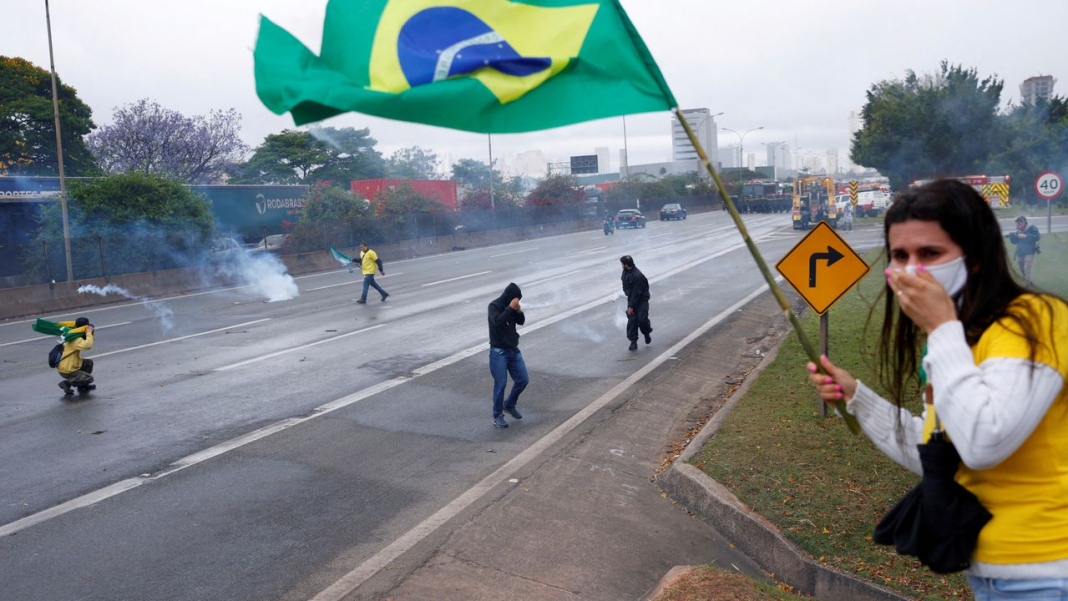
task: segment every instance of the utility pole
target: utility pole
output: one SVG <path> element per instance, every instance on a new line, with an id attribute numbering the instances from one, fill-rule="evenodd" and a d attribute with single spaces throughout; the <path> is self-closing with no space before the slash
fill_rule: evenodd
<path id="1" fill-rule="evenodd" d="M 68 283 L 74 280 L 73 276 L 70 233 L 67 199 L 65 183 L 64 165 L 58 102 L 57 78 L 54 63 L 50 18 L 49 1 L 45 0 L 46 14 L 50 61 L 52 90 L 58 159 L 58 170 L 60 185 L 60 197 L 64 238 L 64 244 L 67 278 Z"/>
<path id="2" fill-rule="evenodd" d="M 489 155 L 489 191 L 491 206 L 491 210 L 495 210 L 495 206 L 493 186 L 493 166 L 492 143 L 492 138 L 491 134 L 487 134 Z"/>
<path id="3" fill-rule="evenodd" d="M 626 119 L 624 114 L 623 116 L 624 149 L 624 156 L 626 157 L 625 166 L 625 178 L 629 179 L 629 153 L 627 141 Z"/>

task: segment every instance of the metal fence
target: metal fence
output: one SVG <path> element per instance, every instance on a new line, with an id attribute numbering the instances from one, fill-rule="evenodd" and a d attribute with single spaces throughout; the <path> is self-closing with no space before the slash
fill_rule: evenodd
<path id="1" fill-rule="evenodd" d="M 235 230 L 221 230 L 208 237 L 197 231 L 135 231 L 111 236 L 87 235 L 71 238 L 71 254 L 74 279 L 79 280 L 186 267 L 209 265 L 233 252 L 267 252 L 282 254 L 322 251 L 329 247 L 352 248 L 364 241 L 376 245 L 419 239 L 511 228 L 535 226 L 600 218 L 605 210 L 613 213 L 620 208 L 634 208 L 633 201 L 606 204 L 589 213 L 585 206 L 503 208 L 493 211 L 475 211 L 416 213 L 396 217 L 382 216 L 356 223 L 321 224 L 313 226 L 299 225 L 285 232 L 278 228 L 265 228 L 253 235 Z M 0 241 L 0 288 L 66 281 L 66 265 L 63 239 Z M 715 209 L 721 205 L 717 197 L 685 197 L 641 201 L 641 208 L 652 220 L 663 203 L 680 202 L 688 208 L 709 207 Z"/>

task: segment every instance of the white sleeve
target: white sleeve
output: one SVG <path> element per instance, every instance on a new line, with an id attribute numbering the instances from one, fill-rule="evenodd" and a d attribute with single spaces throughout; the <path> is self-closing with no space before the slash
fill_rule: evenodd
<path id="1" fill-rule="evenodd" d="M 997 465 L 1014 453 L 1032 433 L 1060 393 L 1064 383 L 1062 375 L 1052 367 L 1025 359 L 1007 358 L 991 358 L 976 367 L 972 352 L 966 341 L 961 321 L 952 321 L 942 325 L 930 334 L 924 366 L 932 384 L 935 408 L 947 433 L 967 466 L 977 470 L 988 469 Z"/>
<path id="2" fill-rule="evenodd" d="M 924 420 L 886 400 L 858 381 L 856 391 L 853 397 L 847 404 L 847 410 L 856 417 L 864 432 L 881 451 L 894 461 L 918 475 L 923 475 L 916 444 L 921 444 Z"/>

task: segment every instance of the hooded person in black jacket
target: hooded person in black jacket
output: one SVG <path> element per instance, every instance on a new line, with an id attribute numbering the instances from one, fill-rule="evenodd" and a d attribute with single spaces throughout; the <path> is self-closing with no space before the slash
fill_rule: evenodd
<path id="1" fill-rule="evenodd" d="M 518 420 L 523 418 L 516 408 L 518 398 L 529 382 L 529 378 L 523 357 L 518 347 L 519 337 L 516 326 L 525 324 L 525 317 L 520 304 L 522 294 L 518 285 L 510 283 L 501 295 L 488 305 L 488 319 L 490 344 L 489 359 L 489 368 L 494 381 L 493 394 L 493 420 L 496 427 L 509 427 L 502 414 L 507 413 L 513 418 Z M 504 396 L 508 374 L 512 374 L 513 386 L 506 400 Z"/>
<path id="2" fill-rule="evenodd" d="M 621 277 L 623 293 L 627 298 L 627 336 L 630 341 L 629 350 L 633 351 L 638 349 L 637 344 L 639 329 L 644 336 L 645 343 L 650 345 L 652 328 L 649 318 L 649 301 L 651 297 L 648 280 L 635 265 L 633 259 L 630 255 L 623 255 L 620 260 L 623 270 Z"/>

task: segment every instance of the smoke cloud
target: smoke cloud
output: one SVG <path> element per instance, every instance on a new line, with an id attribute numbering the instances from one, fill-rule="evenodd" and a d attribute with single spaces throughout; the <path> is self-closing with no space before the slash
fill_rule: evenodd
<path id="1" fill-rule="evenodd" d="M 173 312 L 171 308 L 164 303 L 158 302 L 152 302 L 146 297 L 140 297 L 135 295 L 123 288 L 112 284 L 108 284 L 102 288 L 94 285 L 84 285 L 78 288 L 77 292 L 82 294 L 89 293 L 101 296 L 106 296 L 109 294 L 117 294 L 126 298 L 140 302 L 146 308 L 154 313 L 161 326 L 161 331 L 165 334 L 170 333 L 173 329 Z"/>
<path id="2" fill-rule="evenodd" d="M 250 252 L 244 248 L 229 253 L 215 264 L 218 273 L 238 280 L 240 284 L 250 287 L 253 292 L 266 298 L 267 302 L 289 301 L 299 295 L 298 287 L 292 276 L 288 274 L 284 263 L 276 256 L 268 252 Z"/>

